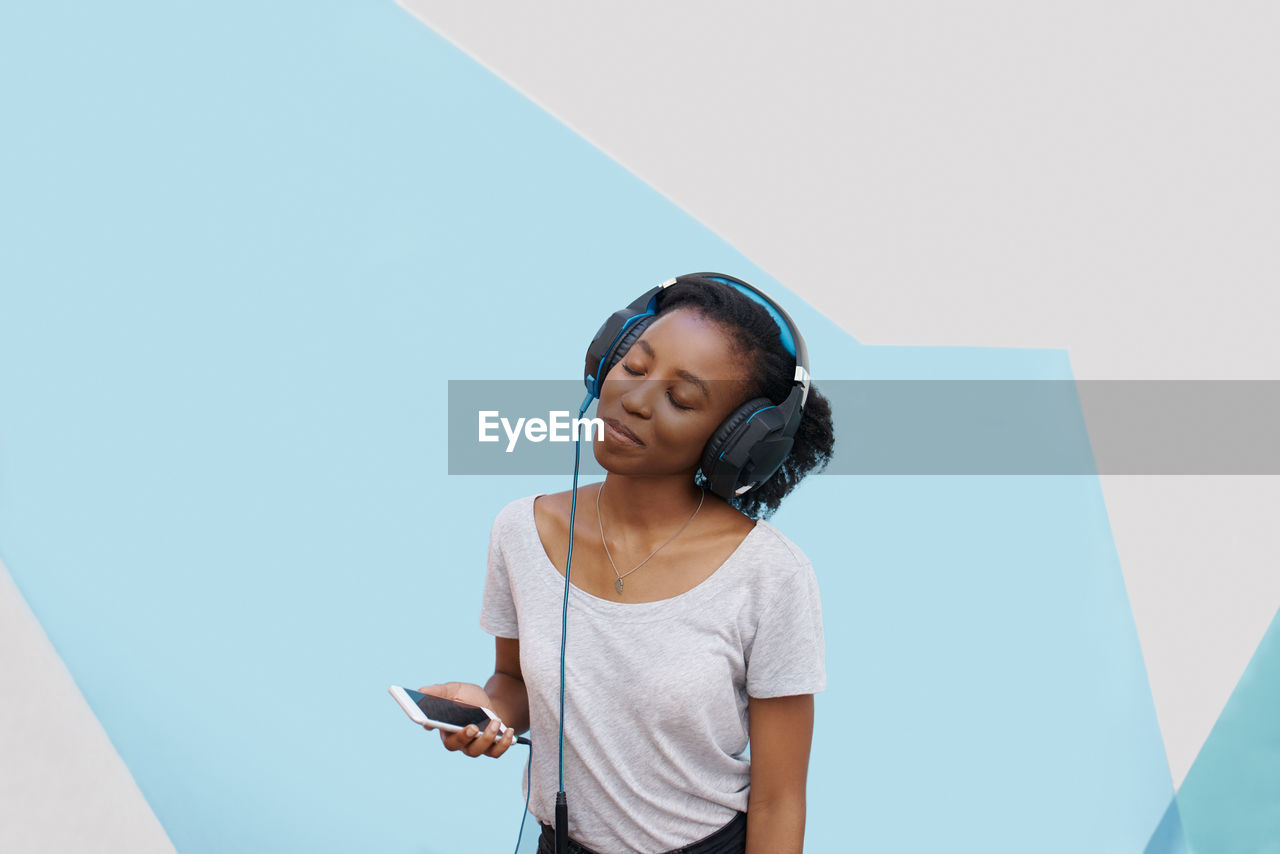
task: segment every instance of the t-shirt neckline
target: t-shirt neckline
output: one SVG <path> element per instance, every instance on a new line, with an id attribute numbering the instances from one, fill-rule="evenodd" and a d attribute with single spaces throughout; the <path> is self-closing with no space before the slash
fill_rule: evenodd
<path id="1" fill-rule="evenodd" d="M 588 592 L 570 582 L 571 596 L 578 602 L 599 611 L 636 616 L 653 615 L 674 609 L 688 602 L 694 602 L 714 591 L 732 571 L 732 566 L 736 565 L 748 542 L 760 531 L 768 527 L 768 523 L 758 518 L 753 526 L 724 561 L 709 575 L 692 588 L 674 596 L 645 602 L 618 602 L 602 598 Z M 563 590 L 565 579 L 548 555 L 537 530 L 534 506 L 537 498 L 546 494 L 540 493 L 527 498 L 528 506 L 524 515 L 525 528 L 540 556 L 543 576 Z"/>

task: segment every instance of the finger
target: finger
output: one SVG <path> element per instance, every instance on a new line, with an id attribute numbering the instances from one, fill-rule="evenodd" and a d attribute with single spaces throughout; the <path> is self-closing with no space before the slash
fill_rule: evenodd
<path id="1" fill-rule="evenodd" d="M 493 719 L 489 724 L 484 731 L 469 744 L 464 750 L 469 756 L 476 757 L 490 749 L 497 738 L 500 725 L 499 720 Z"/>
<path id="2" fill-rule="evenodd" d="M 441 729 L 440 733 L 444 746 L 450 751 L 466 750 L 480 734 L 479 728 L 474 725 L 470 725 L 461 732 L 449 732 Z"/>
<path id="3" fill-rule="evenodd" d="M 514 743 L 515 737 L 515 732 L 513 728 L 508 727 L 503 734 L 484 755 L 496 758 L 504 754 L 509 747 Z"/>
<path id="4" fill-rule="evenodd" d="M 469 756 L 476 757 L 488 751 L 497 739 L 500 727 L 500 723 L 496 720 L 491 720 L 488 725 L 464 750 Z"/>

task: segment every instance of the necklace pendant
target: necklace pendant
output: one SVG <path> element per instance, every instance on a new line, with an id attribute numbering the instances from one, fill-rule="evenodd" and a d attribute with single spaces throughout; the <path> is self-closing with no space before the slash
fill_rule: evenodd
<path id="1" fill-rule="evenodd" d="M 623 583 L 622 579 L 617 579 L 615 582 L 615 588 L 620 595 L 623 591 Z"/>

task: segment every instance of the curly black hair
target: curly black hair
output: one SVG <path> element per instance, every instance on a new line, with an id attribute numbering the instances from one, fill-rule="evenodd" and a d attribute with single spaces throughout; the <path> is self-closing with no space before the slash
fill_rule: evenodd
<path id="1" fill-rule="evenodd" d="M 794 380 L 795 358 L 783 346 L 778 325 L 764 307 L 731 286 L 703 278 L 683 277 L 657 296 L 657 316 L 679 309 L 692 309 L 706 319 L 721 326 L 738 346 L 740 355 L 752 361 L 752 381 L 742 402 L 763 396 L 778 405 L 789 395 Z M 833 423 L 829 401 L 811 385 L 793 446 L 778 471 L 766 481 L 742 495 L 728 499 L 729 503 L 752 518 L 768 518 L 778 508 L 782 500 L 810 472 L 822 470 L 830 460 L 834 444 Z M 707 486 L 706 477 L 699 470 L 694 479 L 700 485 Z"/>

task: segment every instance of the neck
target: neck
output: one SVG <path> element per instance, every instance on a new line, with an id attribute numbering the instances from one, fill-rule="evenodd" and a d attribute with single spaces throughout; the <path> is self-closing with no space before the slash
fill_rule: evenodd
<path id="1" fill-rule="evenodd" d="M 702 499 L 702 490 L 694 484 L 691 474 L 637 477 L 609 473 L 606 478 L 602 503 L 611 531 L 618 527 L 639 531 L 669 531 L 673 525 L 680 525 L 689 518 Z"/>

